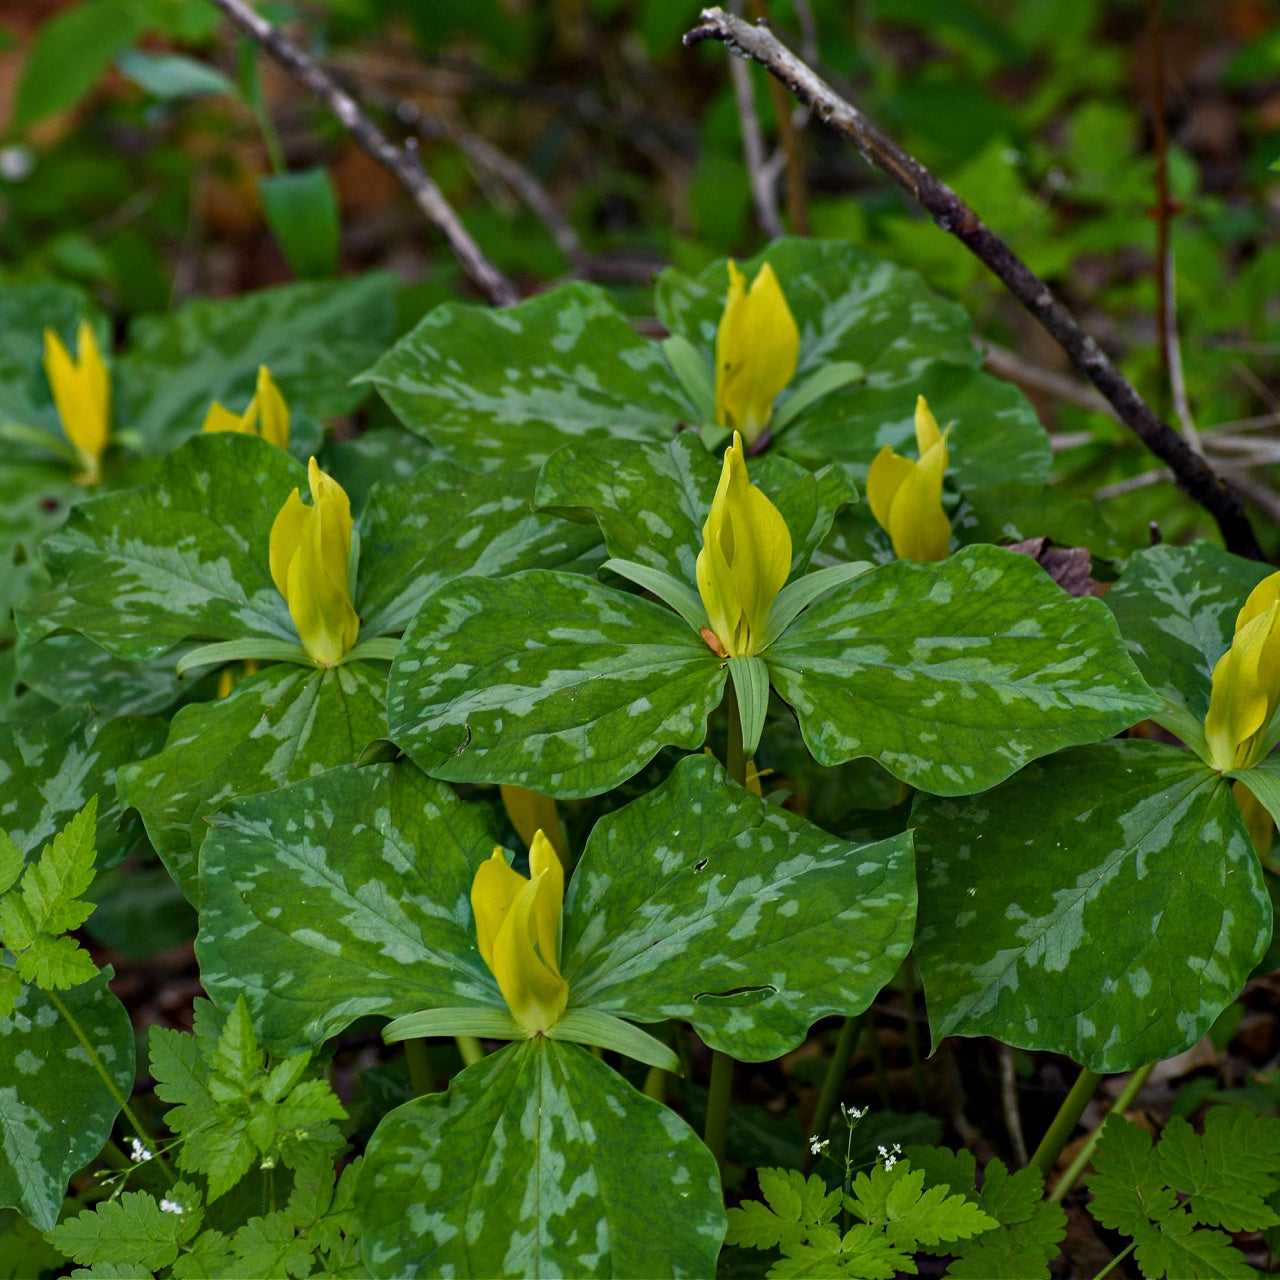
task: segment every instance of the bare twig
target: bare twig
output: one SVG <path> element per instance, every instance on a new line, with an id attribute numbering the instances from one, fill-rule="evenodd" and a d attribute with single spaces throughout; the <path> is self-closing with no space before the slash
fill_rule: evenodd
<path id="1" fill-rule="evenodd" d="M 261 47 L 324 103 L 366 152 L 400 181 L 432 224 L 443 234 L 448 246 L 474 284 L 489 301 L 502 307 L 517 302 L 520 296 L 512 283 L 492 264 L 461 223 L 457 215 L 421 165 L 415 147 L 395 146 L 349 95 L 340 88 L 317 64 L 250 8 L 243 0 L 213 0 L 216 6 L 252 41 Z"/>
<path id="2" fill-rule="evenodd" d="M 810 227 L 805 174 L 799 134 L 791 115 L 785 89 L 777 80 L 771 78 L 768 82 L 776 120 L 780 147 L 782 152 L 787 178 L 786 190 L 787 208 L 792 232 L 797 235 L 809 235 Z M 769 23 L 767 0 L 750 0 L 757 25 L 768 28 Z"/>
<path id="3" fill-rule="evenodd" d="M 999 1048 L 1000 1087 L 1002 1109 L 1014 1157 L 1020 1169 L 1028 1164 L 1028 1154 L 1021 1119 L 1016 1090 L 1015 1051 L 1011 1045 L 1001 1044 Z"/>
<path id="4" fill-rule="evenodd" d="M 764 143 L 752 85 L 750 64 L 742 60 L 733 58 L 728 66 L 741 128 L 744 158 L 757 219 L 761 229 L 768 238 L 778 238 L 784 234 L 778 206 L 773 173 L 766 165 Z M 739 6 L 742 0 L 734 0 Z"/>
<path id="5" fill-rule="evenodd" d="M 1141 489 L 1168 482 L 1174 478 L 1166 469 L 1155 469 L 1103 487 L 1096 490 L 1094 496 L 1096 500 L 1103 501 L 1137 491 Z"/>
<path id="6" fill-rule="evenodd" d="M 1262 552 L 1238 494 L 1168 424 L 1162 421 L 1050 290 L 962 200 L 791 53 L 766 29 L 752 26 L 715 7 L 702 11 L 700 25 L 684 35 L 686 46 L 712 39 L 723 41 L 731 51 L 756 60 L 815 111 L 819 118 L 851 140 L 869 163 L 887 173 L 930 213 L 941 228 L 955 235 L 998 276 L 1031 315 L 1035 316 L 1067 353 L 1075 367 L 1097 387 L 1116 410 L 1118 416 L 1174 474 L 1178 486 L 1213 516 L 1230 551 L 1260 560 Z"/>

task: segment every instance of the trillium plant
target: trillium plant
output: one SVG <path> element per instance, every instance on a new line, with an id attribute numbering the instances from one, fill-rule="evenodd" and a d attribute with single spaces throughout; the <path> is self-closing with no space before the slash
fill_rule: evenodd
<path id="1" fill-rule="evenodd" d="M 1189 1048 L 1235 1000 L 1271 940 L 1270 847 L 1280 803 L 1280 575 L 1203 543 L 1133 549 L 1093 568 L 1110 590 L 1073 596 L 1015 542 L 1071 535 L 1081 511 L 1048 495 L 1049 441 L 1022 393 L 982 372 L 962 313 L 910 274 L 844 242 L 779 240 L 753 261 L 661 274 L 651 306 L 667 336 L 643 338 L 603 289 L 570 283 L 501 310 L 449 301 L 394 338 L 389 279 L 295 286 L 182 310 L 138 330 L 106 361 L 102 320 L 71 290 L 13 285 L 3 306 L 15 343 L 11 471 L 57 506 L 9 531 L 8 638 L 0 751 L 0 1077 L 4 1082 L 0 1239 L 103 1275 L 712 1276 L 724 1245 L 781 1249 L 775 1275 L 892 1275 L 922 1249 L 964 1255 L 953 1275 L 1046 1275 L 1064 1223 L 1042 1184 L 1076 1117 L 1067 1110 L 1021 1174 L 992 1162 L 982 1188 L 952 1152 L 891 1145 L 859 1166 L 849 1136 L 861 1115 L 839 1106 L 860 1017 L 889 985 L 922 997 L 933 1036 L 986 1036 L 1079 1063 L 1078 1106 L 1101 1073 L 1134 1071 Z M 123 865 L 169 903 L 174 943 L 193 936 L 203 992 L 192 1033 L 153 1029 L 142 1060 L 96 945 L 128 946 Z M 762 1164 L 734 1077 L 809 1045 L 823 1064 L 807 1113 L 776 1122 L 765 1200 L 739 1208 L 742 1164 Z M 217 344 L 223 359 L 186 371 L 179 353 Z M 369 404 L 364 433 L 323 428 Z M 362 1075 L 335 1069 L 362 1045 Z"/>

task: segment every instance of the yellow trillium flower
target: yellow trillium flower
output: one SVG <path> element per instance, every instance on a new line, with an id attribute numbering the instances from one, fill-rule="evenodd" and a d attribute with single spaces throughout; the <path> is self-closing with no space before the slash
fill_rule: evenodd
<path id="1" fill-rule="evenodd" d="M 784 518 L 767 496 L 749 481 L 740 433 L 735 431 L 732 445 L 725 452 L 721 476 L 703 531 L 703 547 L 696 560 L 697 584 L 713 636 L 715 650 L 723 656 L 735 657 L 755 654 L 773 602 L 791 572 L 792 540 Z"/>
<path id="2" fill-rule="evenodd" d="M 728 262 L 729 288 L 716 339 L 715 417 L 720 425 L 739 430 L 749 446 L 753 446 L 769 425 L 775 399 L 795 374 L 800 342 L 798 329 L 773 269 L 766 262 L 747 290 L 744 277 L 733 260 Z"/>
<path id="3" fill-rule="evenodd" d="M 564 879 L 560 857 L 540 830 L 534 835 L 529 854 L 531 877 L 527 879 L 509 866 L 501 847 L 477 871 L 470 894 L 481 956 L 493 975 L 515 1021 L 533 1035 L 545 1031 L 562 1019 L 568 1000 L 568 984 L 559 972 L 559 961 Z"/>
<path id="4" fill-rule="evenodd" d="M 898 454 L 888 444 L 883 447 L 872 462 L 867 478 L 866 495 L 874 518 L 889 535 L 896 555 L 901 560 L 927 562 L 945 559 L 949 549 L 951 526 L 941 503 L 942 484 L 948 461 L 947 440 L 951 427 L 941 431 L 923 396 L 918 396 L 915 414 L 915 428 L 920 458 L 917 462 Z"/>
<path id="5" fill-rule="evenodd" d="M 242 416 L 237 415 L 215 400 L 210 407 L 202 427 L 203 432 L 234 432 L 257 435 L 281 449 L 288 449 L 290 434 L 290 414 L 286 401 L 265 366 L 259 366 L 255 392 Z"/>
<path id="6" fill-rule="evenodd" d="M 76 450 L 84 469 L 76 479 L 83 484 L 97 483 L 101 475 L 101 459 L 109 440 L 110 400 L 110 383 L 107 371 L 91 325 L 82 319 L 77 332 L 77 354 L 74 358 L 53 329 L 44 329 L 44 366 L 65 434 Z"/>
<path id="7" fill-rule="evenodd" d="M 352 604 L 349 585 L 352 526 L 349 500 L 341 485 L 320 470 L 314 458 L 309 461 L 309 484 L 313 505 L 305 506 L 295 488 L 274 520 L 269 543 L 270 571 L 275 584 L 285 598 L 303 647 L 319 666 L 333 667 L 356 643 L 360 622 Z"/>
<path id="8" fill-rule="evenodd" d="M 1232 645 L 1216 664 L 1212 676 L 1210 704 L 1205 722 L 1205 733 L 1212 767 L 1221 770 L 1249 767 L 1261 759 L 1266 749 L 1267 731 L 1280 700 L 1280 572 L 1263 580 L 1254 588 L 1238 615 Z"/>

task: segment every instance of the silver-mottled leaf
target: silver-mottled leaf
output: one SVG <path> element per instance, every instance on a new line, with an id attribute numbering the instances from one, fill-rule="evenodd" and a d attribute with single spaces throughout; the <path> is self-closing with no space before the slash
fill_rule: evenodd
<path id="1" fill-rule="evenodd" d="M 370 1141 L 357 1191 L 366 1263 L 375 1277 L 395 1278 L 442 1275 L 525 1278 L 579 1276 L 707 1277 L 713 1273 L 726 1225 L 715 1160 L 685 1123 L 666 1107 L 645 1097 L 585 1049 L 539 1038 L 494 1054 L 454 1078 L 448 1093 L 417 1098 L 387 1115 Z"/>

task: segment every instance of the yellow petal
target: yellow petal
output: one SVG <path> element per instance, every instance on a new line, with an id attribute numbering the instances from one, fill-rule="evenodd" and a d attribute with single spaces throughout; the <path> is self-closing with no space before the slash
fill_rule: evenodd
<path id="1" fill-rule="evenodd" d="M 924 396 L 920 394 L 917 399 L 914 422 L 919 455 L 923 459 L 927 451 L 936 445 L 943 439 L 936 418 L 930 409 Z"/>
<path id="2" fill-rule="evenodd" d="M 543 832 L 564 861 L 567 857 L 567 845 L 557 806 L 554 799 L 523 787 L 509 784 L 500 784 L 500 794 L 504 808 L 511 823 L 526 846 L 530 846 L 539 830 Z"/>
<path id="3" fill-rule="evenodd" d="M 874 518 L 889 535 L 898 559 L 927 562 L 944 559 L 948 554 L 952 529 L 941 502 L 943 480 L 949 459 L 947 442 L 951 427 L 939 432 L 936 419 L 922 396 L 916 400 L 915 428 L 920 454 L 919 463 L 903 457 L 886 445 L 879 451 L 868 472 L 867 497 Z"/>
<path id="4" fill-rule="evenodd" d="M 792 549 L 790 532 L 780 512 L 763 492 L 749 482 L 740 433 L 735 432 L 733 442 L 725 454 L 721 476 L 703 531 L 703 546 L 696 563 L 697 584 L 711 627 L 729 657 L 754 654 L 774 600 L 790 572 Z"/>
<path id="5" fill-rule="evenodd" d="M 532 878 L 543 884 L 536 898 L 533 921 L 533 937 L 543 958 L 558 969 L 560 953 L 560 938 L 564 884 L 563 865 L 559 855 L 540 829 L 535 834 L 530 846 L 529 861 Z"/>
<path id="6" fill-rule="evenodd" d="M 288 598 L 288 568 L 300 546 L 304 528 L 312 516 L 312 510 L 302 503 L 298 490 L 294 489 L 277 515 L 273 524 L 269 541 L 269 560 L 272 579 L 282 596 Z"/>
<path id="7" fill-rule="evenodd" d="M 866 496 L 874 519 L 888 532 L 893 501 L 902 484 L 912 472 L 916 465 L 909 459 L 898 454 L 888 445 L 884 445 L 877 454 L 869 469 L 866 485 Z"/>
<path id="8" fill-rule="evenodd" d="M 789 384 L 796 370 L 800 344 L 799 331 L 771 265 L 763 265 L 748 291 L 744 287 L 744 278 L 734 262 L 728 262 L 729 286 L 716 340 L 716 413 L 719 424 L 740 430 L 749 445 L 753 445 L 769 424 L 776 396 Z"/>
<path id="9" fill-rule="evenodd" d="M 1238 632 L 1250 622 L 1268 610 L 1270 606 L 1280 601 L 1280 573 L 1274 573 L 1261 581 L 1251 592 L 1236 618 L 1235 631 Z"/>
<path id="10" fill-rule="evenodd" d="M 74 360 L 58 335 L 48 328 L 44 332 L 44 365 L 56 406 L 67 438 L 76 448 L 86 469 L 86 479 L 96 482 L 109 435 L 110 401 L 109 377 L 92 328 L 87 321 L 81 321 L 77 334 L 77 356 Z"/>
<path id="11" fill-rule="evenodd" d="M 261 437 L 280 449 L 287 449 L 290 437 L 290 412 L 282 394 L 265 366 L 260 365 L 254 399 L 261 413 Z"/>
<path id="12" fill-rule="evenodd" d="M 1257 614 L 1236 631 L 1232 645 L 1213 668 L 1210 703 L 1205 722 L 1205 732 L 1212 766 L 1220 770 L 1254 764 L 1265 745 L 1265 734 L 1280 699 L 1280 602 L 1273 601 L 1262 613 Z"/>
<path id="13" fill-rule="evenodd" d="M 226 432 L 245 433 L 248 429 L 245 418 L 230 411 L 219 402 L 215 401 L 210 406 L 202 426 L 202 431 L 207 433 Z"/>
<path id="14" fill-rule="evenodd" d="M 515 900 L 528 881 L 508 865 L 502 848 L 495 848 L 491 858 L 479 868 L 473 881 L 470 899 L 476 926 L 479 949 L 484 962 L 492 971 L 494 941 Z"/>
<path id="15" fill-rule="evenodd" d="M 528 1030 L 534 1032 L 548 1029 L 560 1020 L 567 1005 L 568 985 L 554 964 L 550 963 L 535 950 L 534 918 L 540 896 L 547 892 L 545 871 L 523 887 L 503 922 L 494 941 L 492 971 L 514 1019 Z"/>

